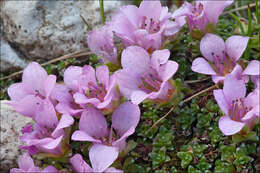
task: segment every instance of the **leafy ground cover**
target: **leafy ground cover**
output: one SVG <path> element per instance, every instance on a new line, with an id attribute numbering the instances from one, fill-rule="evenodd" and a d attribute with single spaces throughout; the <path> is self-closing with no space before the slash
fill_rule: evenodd
<path id="1" fill-rule="evenodd" d="M 259 143 L 260 129 L 260 123 L 257 124 L 253 130 L 258 135 L 251 140 L 239 142 L 234 142 L 231 137 L 224 136 L 218 128 L 218 120 L 222 114 L 212 95 L 212 90 L 201 95 L 182 105 L 176 106 L 173 111 L 156 126 L 150 130 L 151 126 L 169 111 L 170 107 L 159 108 L 149 103 L 145 103 L 141 105 L 142 114 L 140 122 L 136 130 L 136 133 L 129 137 L 127 146 L 125 150 L 121 152 L 117 160 L 112 166 L 125 171 L 123 172 L 154 172 L 159 173 L 168 172 L 172 173 L 179 172 L 197 173 L 204 172 L 208 173 L 213 172 L 225 173 L 234 172 L 256 172 L 260 170 L 260 147 Z M 191 70 L 191 64 L 194 59 L 200 55 L 198 47 L 199 42 L 194 40 L 190 37 L 188 28 L 183 28 L 178 37 L 178 41 L 167 46 L 171 51 L 171 59 L 179 63 L 179 69 L 174 78 L 178 78 L 183 87 L 182 94 L 183 99 L 188 97 L 212 85 L 211 79 L 204 80 L 207 76 L 196 73 Z M 225 39 L 234 34 L 241 34 L 241 29 L 236 21 L 230 15 L 226 14 L 221 16 L 217 28 L 217 34 Z M 70 65 L 82 65 L 82 62 L 74 58 L 56 64 L 52 64 L 45 67 L 46 71 L 50 74 L 54 74 L 58 76 L 58 80 L 62 81 L 64 69 Z M 83 142 L 71 141 L 70 145 L 73 153 L 80 153 L 88 162 L 88 149 L 91 143 Z M 255 59 L 260 60 L 259 46 L 258 42 L 253 40 L 250 44 L 251 49 L 244 54 L 244 59 L 249 60 Z M 17 78 L 0 81 L 1 93 L 1 99 L 8 99 L 6 92 L 9 85 L 21 79 Z M 39 157 L 39 164 L 49 164 L 55 162 L 55 166 L 64 168 L 64 164 L 69 160 L 59 160 L 49 159 L 41 160 Z M 256 24 L 256 20 L 253 20 L 252 36 L 257 38 L 260 26 Z M 98 65 L 97 57 L 91 56 L 83 63 Z M 245 9 L 240 15 L 245 19 L 249 19 Z M 247 29 L 248 20 L 241 24 Z M 76 128 L 77 123 L 73 124 Z M 1 74 L 2 77 L 7 74 Z M 233 9 L 231 7 L 227 10 Z"/>

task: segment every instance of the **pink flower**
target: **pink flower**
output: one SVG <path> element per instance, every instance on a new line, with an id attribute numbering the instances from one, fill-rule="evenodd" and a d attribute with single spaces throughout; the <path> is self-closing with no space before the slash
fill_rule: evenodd
<path id="1" fill-rule="evenodd" d="M 195 1 L 194 4 L 189 4 L 191 3 L 186 2 L 177 10 L 173 13 L 172 17 L 176 19 L 185 16 L 187 19 L 190 30 L 191 33 L 193 29 L 197 29 L 201 31 L 205 34 L 206 34 L 206 29 L 207 25 L 211 23 L 213 24 L 215 28 L 218 21 L 218 18 L 223 11 L 227 7 L 233 3 L 233 0 L 221 1 L 215 0 L 210 0 L 206 1 Z"/>
<path id="2" fill-rule="evenodd" d="M 123 171 L 115 169 L 116 168 L 111 167 L 109 168 L 110 165 L 117 159 L 118 155 L 118 148 L 110 146 L 107 146 L 99 144 L 95 144 L 90 148 L 89 153 L 89 155 L 90 161 L 92 165 L 92 168 L 85 162 L 80 154 L 77 154 L 73 156 L 70 160 L 71 163 L 75 171 L 78 172 L 104 172 L 110 173 L 112 172 L 119 173 L 123 173 Z"/>
<path id="3" fill-rule="evenodd" d="M 238 78 L 242 76 L 243 70 L 241 66 L 236 63 L 242 55 L 245 50 L 247 46 L 248 41 L 249 37 L 235 36 L 230 36 L 224 43 L 223 39 L 216 35 L 212 34 L 206 34 L 202 39 L 200 43 L 200 50 L 204 58 L 200 57 L 195 59 L 192 64 L 192 71 L 204 74 L 212 75 L 212 80 L 216 83 L 224 80 L 226 75 L 230 73 L 234 73 Z M 246 82 L 248 80 L 246 76 L 243 77 Z"/>
<path id="4" fill-rule="evenodd" d="M 69 115 L 64 114 L 58 122 L 58 120 L 56 114 L 54 115 L 48 114 L 44 114 L 44 116 L 40 116 L 40 117 L 36 119 L 36 124 L 32 126 L 33 125 L 24 126 L 26 127 L 22 130 L 23 134 L 20 138 L 20 140 L 26 144 L 26 146 L 22 146 L 23 149 L 27 149 L 31 154 L 35 154 L 38 151 L 55 154 L 58 155 L 62 153 L 61 141 L 65 138 L 65 134 L 64 129 L 70 126 L 74 123 L 74 119 Z"/>
<path id="5" fill-rule="evenodd" d="M 83 67 L 72 66 L 67 69 L 64 74 L 64 80 L 65 86 L 60 85 L 55 88 L 55 92 L 54 96 L 59 102 L 56 107 L 57 111 L 61 113 L 67 113 L 73 115 L 79 115 L 85 108 L 86 110 L 87 105 L 91 105 L 99 109 L 112 109 L 113 107 L 112 102 L 116 99 L 117 95 L 115 91 L 115 82 L 114 77 L 109 75 L 109 71 L 107 66 L 103 65 L 104 66 L 100 66 L 95 70 L 92 66 L 86 65 L 82 68 Z"/>
<path id="6" fill-rule="evenodd" d="M 224 85 L 223 90 L 219 89 L 214 91 L 214 96 L 218 104 L 222 111 L 225 115 L 220 118 L 219 123 L 219 127 L 223 134 L 228 135 L 232 135 L 237 133 L 241 131 L 243 127 L 247 125 L 251 129 L 252 129 L 257 119 L 259 119 L 259 109 L 260 111 L 259 102 L 260 97 L 259 93 L 259 89 L 256 89 L 252 92 L 246 97 L 246 88 L 245 84 L 243 80 L 239 80 L 233 75 L 228 75 L 224 81 Z"/>
<path id="7" fill-rule="evenodd" d="M 48 107 L 49 111 L 54 111 L 51 113 L 55 113 L 54 107 L 53 107 L 52 103 L 51 94 L 53 89 L 56 84 L 56 76 L 52 75 L 47 75 L 47 73 L 38 63 L 34 62 L 31 62 L 25 69 L 23 73 L 22 80 L 22 82 L 13 84 L 8 88 L 8 95 L 10 96 L 11 100 L 10 105 L 18 112 L 25 116 L 35 118 L 36 114 L 38 114 L 41 110 L 44 105 L 48 104 L 49 108 Z"/>
<path id="8" fill-rule="evenodd" d="M 259 88 L 260 86 L 260 61 L 256 60 L 252 60 L 252 62 L 251 60 L 246 68 L 243 72 L 244 75 L 249 75 L 251 76 L 251 80 L 254 82 L 255 86 L 255 88 Z"/>
<path id="9" fill-rule="evenodd" d="M 168 101 L 170 97 L 174 92 L 174 88 L 170 84 L 168 80 L 174 75 L 178 68 L 178 64 L 176 62 L 168 60 L 171 53 L 167 49 L 154 51 L 150 58 L 149 54 L 142 48 L 137 46 L 130 46 L 122 52 L 121 62 L 123 69 L 118 71 L 115 73 L 117 82 L 120 90 L 124 96 L 131 100 L 134 104 L 138 104 L 146 99 L 150 99 L 158 101 Z"/>
<path id="10" fill-rule="evenodd" d="M 26 172 L 30 173 L 34 172 L 51 173 L 58 173 L 58 171 L 55 167 L 51 166 L 47 166 L 44 170 L 40 171 L 42 170 L 40 168 L 35 166 L 33 161 L 29 154 L 27 153 L 25 153 L 25 154 L 21 156 L 18 160 L 18 162 L 19 168 L 12 168 L 10 171 L 10 173 L 17 173 Z"/>
<path id="11" fill-rule="evenodd" d="M 96 29 L 88 33 L 88 45 L 91 51 L 97 55 L 102 56 L 103 60 L 106 62 L 110 62 L 117 65 L 120 63 L 118 63 L 117 54 L 117 50 L 114 44 L 114 36 L 110 26 L 107 24 L 100 29 Z"/>
<path id="12" fill-rule="evenodd" d="M 140 117 L 140 111 L 138 106 L 133 104 L 130 102 L 125 102 L 118 107 L 113 113 L 112 118 L 112 124 L 110 129 L 108 129 L 106 119 L 102 113 L 98 110 L 93 108 L 89 108 L 82 113 L 79 123 L 79 130 L 75 131 L 72 135 L 72 140 L 81 141 L 89 141 L 95 143 L 112 146 L 117 147 L 123 149 L 125 145 L 125 141 L 127 137 L 134 133 L 136 127 L 139 121 Z"/>
<path id="13" fill-rule="evenodd" d="M 140 5 L 139 8 L 133 5 L 124 6 L 120 8 L 112 18 L 111 26 L 116 35 L 121 38 L 123 42 L 126 47 L 132 45 L 138 45 L 142 47 L 147 50 L 152 51 L 156 49 L 160 49 L 164 41 L 166 36 L 172 36 L 180 30 L 181 26 L 185 24 L 185 20 L 184 19 L 174 22 L 170 20 L 171 15 L 168 11 L 168 7 L 162 7 L 160 1 L 149 1 L 143 0 Z"/>

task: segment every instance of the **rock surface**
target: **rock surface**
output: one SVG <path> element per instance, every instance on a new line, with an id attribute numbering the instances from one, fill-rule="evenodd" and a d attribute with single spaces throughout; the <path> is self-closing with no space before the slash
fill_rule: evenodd
<path id="1" fill-rule="evenodd" d="M 88 25 L 92 28 L 101 24 L 101 20 L 99 6 L 99 1 L 75 1 L 71 0 L 65 1 L 48 1 L 35 0 L 31 1 L 0 1 L 1 11 L 0 16 L 3 27 L 1 34 L 6 41 L 11 44 L 19 55 L 20 60 L 15 61 L 20 63 L 19 67 L 24 67 L 23 60 L 21 59 L 32 60 L 41 62 L 61 56 L 65 54 L 80 50 L 84 47 L 88 30 Z M 105 12 L 107 19 L 117 9 L 122 5 L 128 3 L 125 1 L 104 1 Z M 9 49 L 5 49 L 5 53 L 1 54 L 1 60 L 3 59 L 5 63 L 1 64 L 0 71 L 6 71 L 5 64 L 13 64 L 15 58 L 9 58 Z"/>
<path id="2" fill-rule="evenodd" d="M 0 130 L 1 134 L 0 147 L 0 172 L 4 172 L 17 165 L 17 159 L 22 153 L 23 152 L 19 149 L 19 145 L 23 144 L 19 141 L 19 136 L 21 135 L 21 131 L 22 129 L 26 124 L 31 122 L 31 119 L 23 116 L 16 112 L 12 108 L 12 107 L 6 104 L 6 101 L 1 100 L 0 103 L 0 113 L 1 123 Z"/>

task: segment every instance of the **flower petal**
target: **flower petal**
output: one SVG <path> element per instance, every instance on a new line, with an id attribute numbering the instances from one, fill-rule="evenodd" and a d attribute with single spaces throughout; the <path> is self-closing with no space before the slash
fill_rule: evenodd
<path id="1" fill-rule="evenodd" d="M 22 82 L 30 86 L 35 90 L 37 90 L 42 94 L 44 94 L 44 88 L 43 83 L 47 77 L 48 76 L 47 73 L 43 67 L 37 63 L 36 62 L 32 62 L 25 68 L 22 77 Z"/>
<path id="2" fill-rule="evenodd" d="M 31 87 L 23 83 L 14 83 L 16 84 L 12 84 L 8 89 L 8 94 L 12 101 L 19 101 L 26 97 L 28 95 L 32 95 L 34 91 L 29 88 Z"/>
<path id="3" fill-rule="evenodd" d="M 48 167 L 44 168 L 42 172 L 45 173 L 58 173 L 58 170 L 53 166 L 46 166 Z"/>
<path id="4" fill-rule="evenodd" d="M 145 72 L 149 69 L 150 61 L 150 57 L 146 50 L 140 47 L 136 46 L 131 46 L 124 49 L 124 51 L 122 53 L 121 61 L 123 69 L 130 69 L 135 71 L 135 73 L 141 74 Z"/>
<path id="5" fill-rule="evenodd" d="M 146 16 L 149 20 L 150 18 L 156 21 L 159 20 L 160 14 L 161 16 L 162 7 L 160 1 L 142 1 L 140 5 L 138 10 L 140 14 L 140 16 Z"/>
<path id="6" fill-rule="evenodd" d="M 212 61 L 217 57 L 215 56 L 219 56 L 219 58 L 221 58 L 225 55 L 223 53 L 225 50 L 225 43 L 222 38 L 214 34 L 206 34 L 202 39 L 200 43 L 200 50 L 204 58 L 205 58 L 210 61 Z"/>
<path id="7" fill-rule="evenodd" d="M 34 167 L 34 163 L 33 160 L 28 153 L 23 154 L 20 158 L 19 156 L 18 162 L 19 168 L 20 168 L 25 171 L 31 169 L 29 168 Z"/>
<path id="8" fill-rule="evenodd" d="M 239 80 L 233 75 L 227 75 L 224 81 L 223 92 L 228 103 L 229 104 L 231 104 L 233 100 L 239 99 L 245 97 L 246 93 L 246 88 L 245 84 L 243 80 Z"/>
<path id="9" fill-rule="evenodd" d="M 146 93 L 141 90 L 135 90 L 137 91 L 133 91 L 131 95 L 131 102 L 134 104 L 138 105 L 139 104 L 147 98 L 149 97 L 149 94 Z"/>
<path id="10" fill-rule="evenodd" d="M 80 173 L 83 172 L 81 173 L 86 172 L 91 172 L 93 171 L 91 167 L 86 163 L 80 154 L 75 154 L 71 159 L 70 157 L 70 162 L 72 165 L 75 171 Z"/>
<path id="11" fill-rule="evenodd" d="M 125 133 L 132 127 L 136 127 L 140 119 L 140 110 L 138 106 L 138 105 L 133 104 L 130 102 L 126 102 L 122 104 L 114 111 L 114 112 L 112 116 L 112 127 L 116 129 L 118 133 L 119 136 L 121 136 Z"/>
<path id="12" fill-rule="evenodd" d="M 152 67 L 158 71 L 159 71 L 159 68 L 161 64 L 163 64 L 167 63 L 168 60 L 170 56 L 170 51 L 168 49 L 165 49 L 161 50 L 157 50 L 153 52 L 151 59 L 151 63 Z"/>
<path id="13" fill-rule="evenodd" d="M 99 66 L 96 70 L 96 76 L 99 83 L 99 84 L 103 84 L 106 88 L 106 90 L 109 84 L 109 71 L 108 67 L 104 65 L 105 66 Z"/>
<path id="14" fill-rule="evenodd" d="M 86 141 L 98 143 L 101 143 L 101 141 L 94 138 L 83 131 L 79 130 L 75 131 L 72 135 L 71 139 L 77 141 Z"/>
<path id="15" fill-rule="evenodd" d="M 213 96 L 214 94 L 215 99 L 217 102 L 220 108 L 226 116 L 227 115 L 228 115 L 229 110 L 229 106 L 227 102 L 223 93 L 223 90 L 219 89 L 218 90 L 214 90 L 213 92 Z"/>
<path id="16" fill-rule="evenodd" d="M 79 129 L 83 131 L 89 135 L 90 136 L 98 138 L 103 138 L 106 136 L 107 132 L 107 123 L 105 118 L 103 114 L 99 111 L 93 108 L 88 108 L 87 111 L 84 111 L 81 116 L 79 123 Z"/>
<path id="17" fill-rule="evenodd" d="M 45 96 L 47 99 L 50 95 L 55 86 L 56 82 L 56 76 L 54 75 L 50 75 L 45 79 L 44 84 Z"/>
<path id="18" fill-rule="evenodd" d="M 74 123 L 74 121 L 73 117 L 69 116 L 71 115 L 63 114 L 65 115 L 62 115 L 61 119 L 60 119 L 58 124 L 54 131 L 53 130 L 52 135 L 55 139 L 56 138 L 62 134 L 63 133 L 63 129 L 70 126 Z"/>
<path id="19" fill-rule="evenodd" d="M 231 120 L 229 116 L 227 115 L 220 117 L 219 122 L 219 127 L 223 134 L 227 136 L 235 134 L 239 132 L 245 125 L 245 123 L 235 121 Z"/>
<path id="20" fill-rule="evenodd" d="M 89 157 L 92 165 L 93 171 L 94 172 L 102 172 L 104 171 L 117 159 L 119 151 L 118 148 L 104 145 L 100 144 L 94 144 L 90 149 L 89 153 Z"/>
<path id="21" fill-rule="evenodd" d="M 160 76 L 163 81 L 168 81 L 176 72 L 178 68 L 178 64 L 174 61 L 168 61 L 168 62 L 160 67 L 158 72 Z"/>
<path id="22" fill-rule="evenodd" d="M 225 43 L 226 47 L 226 51 L 230 58 L 231 58 L 235 61 L 236 61 L 241 57 L 247 46 L 249 39 L 249 37 L 245 37 L 236 35 L 237 36 L 232 36 L 227 39 Z"/>
<path id="23" fill-rule="evenodd" d="M 243 74 L 250 75 L 260 75 L 260 61 L 256 60 L 251 60 L 253 61 L 250 61 L 243 73 Z"/>
<path id="24" fill-rule="evenodd" d="M 216 75 L 216 73 L 208 62 L 203 58 L 196 58 L 192 63 L 192 68 L 191 66 L 192 71 L 204 74 L 212 75 Z"/>
<path id="25" fill-rule="evenodd" d="M 64 73 L 64 82 L 66 86 L 75 91 L 78 91 L 78 80 L 80 75 L 82 75 L 83 69 L 82 71 L 82 67 L 75 66 L 71 66 L 67 68 Z"/>

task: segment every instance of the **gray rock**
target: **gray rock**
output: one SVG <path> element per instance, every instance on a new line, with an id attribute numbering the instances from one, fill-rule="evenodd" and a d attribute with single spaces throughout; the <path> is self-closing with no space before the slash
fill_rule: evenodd
<path id="1" fill-rule="evenodd" d="M 0 42 L 0 55 L 1 59 L 0 64 L 0 70 L 1 72 L 5 71 L 9 71 L 21 68 L 24 68 L 27 64 L 24 60 L 19 57 L 13 48 L 11 48 L 9 44 L 5 41 L 1 39 Z"/>
<path id="2" fill-rule="evenodd" d="M 19 52 L 19 53 L 23 59 L 43 62 L 84 48 L 88 31 L 88 25 L 92 28 L 101 25 L 101 20 L 99 8 L 99 1 L 74 1 L 70 0 L 66 1 L 47 1 L 35 0 L 31 1 L 0 1 L 1 9 L 0 17 L 3 24 L 3 37 L 16 48 L 15 51 Z M 125 1 L 104 1 L 105 13 L 108 20 L 112 13 L 122 5 L 126 3 Z M 13 60 L 8 58 L 1 55 L 1 59 L 5 59 L 6 63 L 12 64 Z M 18 61 L 23 63 L 23 60 Z"/>
<path id="3" fill-rule="evenodd" d="M 0 103 L 0 113 L 1 123 L 0 130 L 1 134 L 0 147 L 0 172 L 4 171 L 2 170 L 7 170 L 17 165 L 17 161 L 18 157 L 22 154 L 22 152 L 19 148 L 19 147 L 22 143 L 20 142 L 19 137 L 21 135 L 21 131 L 24 126 L 32 121 L 30 118 L 25 117 L 14 111 L 11 106 L 7 105 L 5 101 L 1 100 Z"/>

